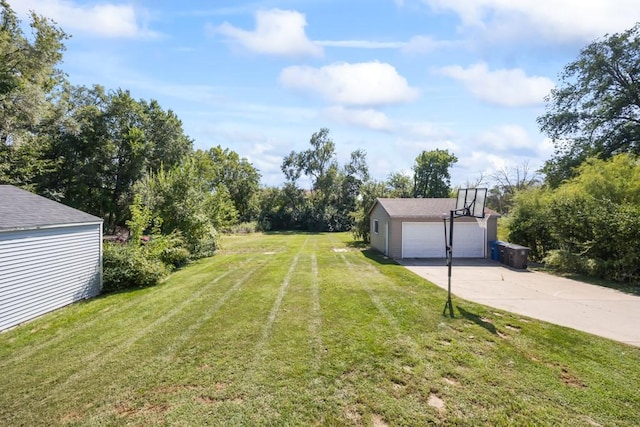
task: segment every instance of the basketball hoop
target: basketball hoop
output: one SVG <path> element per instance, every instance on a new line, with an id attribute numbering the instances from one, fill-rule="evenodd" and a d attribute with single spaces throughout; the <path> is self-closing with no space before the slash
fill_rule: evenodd
<path id="1" fill-rule="evenodd" d="M 446 217 L 444 221 L 445 225 L 445 247 L 447 256 L 448 276 L 448 284 L 447 288 L 448 292 L 447 300 L 443 312 L 444 316 L 448 311 L 451 318 L 455 317 L 454 316 L 451 294 L 451 278 L 453 259 L 453 241 L 454 219 L 461 217 L 474 217 L 482 229 L 486 230 L 488 220 L 490 215 L 485 216 L 484 210 L 487 193 L 487 188 L 466 188 L 458 190 L 455 209 L 450 211 L 449 227 L 449 232 L 447 236 Z"/>
<path id="2" fill-rule="evenodd" d="M 475 217 L 476 220 L 480 228 L 484 229 L 485 231 L 487 228 L 487 224 L 491 215 L 490 213 L 482 217 Z"/>

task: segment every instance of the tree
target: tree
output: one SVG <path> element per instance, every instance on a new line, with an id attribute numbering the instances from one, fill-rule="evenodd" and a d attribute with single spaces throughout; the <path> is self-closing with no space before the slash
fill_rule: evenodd
<path id="1" fill-rule="evenodd" d="M 400 172 L 391 173 L 387 179 L 387 186 L 389 189 L 389 197 L 406 198 L 411 198 L 413 193 L 413 187 L 412 178 L 409 176 Z"/>
<path id="2" fill-rule="evenodd" d="M 191 141 L 183 132 L 180 120 L 171 112 L 164 112 L 156 101 L 134 100 L 128 91 L 119 90 L 107 93 L 102 87 L 97 85 L 90 88 L 66 85 L 58 90 L 55 107 L 41 126 L 41 133 L 38 137 L 41 141 L 40 159 L 46 166 L 34 179 L 38 192 L 77 208 L 105 218 L 105 229 L 112 232 L 116 226 L 123 226 L 129 217 L 129 205 L 133 202 L 131 186 L 148 172 L 156 172 L 163 167 L 168 169 L 179 163 L 192 150 Z"/>
<path id="3" fill-rule="evenodd" d="M 450 178 L 449 169 L 458 159 L 446 150 L 435 149 L 437 150 L 424 151 L 418 155 L 413 166 L 414 176 L 414 180 L 413 197 L 443 198 L 449 196 Z"/>
<path id="4" fill-rule="evenodd" d="M 224 187 L 212 192 L 209 177 L 213 168 L 212 160 L 201 152 L 196 152 L 168 170 L 162 169 L 155 173 L 149 173 L 135 184 L 133 191 L 139 199 L 139 206 L 133 205 L 136 209 L 149 209 L 153 218 L 158 219 L 163 234 L 169 234 L 179 230 L 188 244 L 190 252 L 198 256 L 211 254 L 217 248 L 217 230 L 235 222 L 237 218 L 235 209 L 227 191 Z"/>
<path id="5" fill-rule="evenodd" d="M 513 198 L 518 191 L 522 191 L 540 183 L 538 174 L 530 168 L 528 161 L 524 161 L 520 165 L 514 166 L 506 165 L 496 171 L 492 175 L 495 184 L 490 190 L 487 199 L 487 206 L 501 213 L 508 213 L 513 204 Z"/>
<path id="6" fill-rule="evenodd" d="M 594 41 L 582 50 L 578 58 L 565 67 L 558 85 L 547 98 L 547 112 L 537 119 L 541 130 L 552 139 L 556 150 L 554 157 L 546 163 L 543 170 L 547 183 L 555 187 L 565 180 L 575 175 L 575 169 L 588 157 L 608 158 L 616 154 L 626 152 L 640 154 L 640 22 L 631 29 L 619 34 L 607 35 L 603 39 Z"/>
<path id="7" fill-rule="evenodd" d="M 374 181 L 368 181 L 362 185 L 360 197 L 357 204 L 357 208 L 352 214 L 354 221 L 352 232 L 355 238 L 366 242 L 370 242 L 370 220 L 369 211 L 373 205 L 377 198 L 388 197 L 393 197 L 388 187 L 387 183 Z"/>
<path id="8" fill-rule="evenodd" d="M 0 0 L 0 183 L 9 183 L 32 188 L 32 177 L 48 166 L 39 160 L 41 148 L 41 140 L 36 137 L 38 127 L 51 108 L 49 97 L 56 85 L 64 81 L 64 75 L 56 67 L 62 58 L 64 47 L 63 41 L 67 38 L 66 34 L 47 19 L 32 13 L 30 25 L 33 35 L 31 40 L 23 35 L 21 24 L 6 0 Z"/>
<path id="9" fill-rule="evenodd" d="M 353 224 L 353 219 L 350 214 L 356 207 L 356 199 L 359 194 L 361 186 L 369 177 L 365 151 L 357 150 L 352 153 L 348 164 L 341 169 L 336 159 L 335 145 L 329 136 L 329 129 L 323 128 L 313 134 L 310 140 L 311 148 L 301 152 L 292 151 L 283 161 L 281 168 L 290 186 L 296 187 L 297 180 L 304 174 L 311 182 L 311 191 L 306 195 L 305 204 L 306 214 L 301 216 L 306 223 L 297 225 L 311 230 L 326 231 L 345 231 L 350 229 Z"/>
<path id="10" fill-rule="evenodd" d="M 213 188 L 226 187 L 238 213 L 240 221 L 252 221 L 257 215 L 255 203 L 255 198 L 259 189 L 260 179 L 260 175 L 258 171 L 246 158 L 242 158 L 234 151 L 217 146 L 207 151 L 207 155 L 211 158 L 214 168 L 211 184 Z"/>
<path id="11" fill-rule="evenodd" d="M 62 58 L 64 47 L 63 42 L 68 36 L 47 19 L 32 12 L 30 26 L 34 34 L 33 40 L 27 39 L 22 32 L 19 21 L 6 0 L 0 0 L 0 144 L 9 145 L 19 132 L 32 128 L 38 124 L 46 104 L 46 96 L 62 78 L 63 74 L 55 68 Z"/>

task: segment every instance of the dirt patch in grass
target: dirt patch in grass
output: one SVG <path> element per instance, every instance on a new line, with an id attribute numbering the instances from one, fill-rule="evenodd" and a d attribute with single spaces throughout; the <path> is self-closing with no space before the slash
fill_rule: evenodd
<path id="1" fill-rule="evenodd" d="M 353 407 L 349 407 L 345 409 L 345 417 L 354 424 L 357 425 L 361 425 L 362 423 L 362 415 L 358 409 L 359 408 Z"/>
<path id="2" fill-rule="evenodd" d="M 588 386 L 587 385 L 583 383 L 580 379 L 573 375 L 568 371 L 568 369 L 563 367 L 561 371 L 561 375 L 560 375 L 562 380 L 566 385 L 577 388 L 585 388 Z"/>
<path id="3" fill-rule="evenodd" d="M 443 382 L 444 382 L 449 385 L 454 386 L 458 386 L 459 384 L 459 382 L 455 380 L 448 377 L 443 377 Z"/>
<path id="4" fill-rule="evenodd" d="M 506 323 L 505 328 L 514 331 L 521 331 L 521 329 L 520 327 L 509 324 L 507 324 Z"/>
<path id="5" fill-rule="evenodd" d="M 433 393 L 432 392 L 429 396 L 429 397 L 427 402 L 429 406 L 436 408 L 438 411 L 443 412 L 445 409 L 445 404 L 444 400 L 440 398 L 440 397 Z"/>
<path id="6" fill-rule="evenodd" d="M 64 415 L 61 419 L 62 424 L 76 423 L 80 422 L 84 417 L 83 416 L 80 412 L 76 411 L 71 411 Z"/>
<path id="7" fill-rule="evenodd" d="M 122 418 L 132 417 L 140 415 L 144 415 L 153 414 L 160 415 L 168 412 L 169 406 L 165 404 L 160 404 L 146 403 L 141 407 L 132 407 L 128 402 L 116 404 L 115 408 L 116 415 Z"/>
<path id="8" fill-rule="evenodd" d="M 374 414 L 371 419 L 373 427 L 387 427 L 389 426 L 381 415 L 375 414 Z"/>

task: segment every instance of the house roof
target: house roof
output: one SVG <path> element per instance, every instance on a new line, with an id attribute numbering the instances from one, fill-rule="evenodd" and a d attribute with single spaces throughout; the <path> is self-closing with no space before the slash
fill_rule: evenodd
<path id="1" fill-rule="evenodd" d="M 455 209 L 457 200 L 454 198 L 378 198 L 370 210 L 372 210 L 378 202 L 391 218 L 418 218 L 441 219 L 448 215 L 450 211 Z M 496 212 L 485 207 L 485 215 L 490 214 L 493 216 L 501 216 Z"/>
<path id="2" fill-rule="evenodd" d="M 43 197 L 34 194 L 11 185 L 0 185 L 0 231 L 38 228 L 48 226 L 103 222 L 100 218 Z"/>

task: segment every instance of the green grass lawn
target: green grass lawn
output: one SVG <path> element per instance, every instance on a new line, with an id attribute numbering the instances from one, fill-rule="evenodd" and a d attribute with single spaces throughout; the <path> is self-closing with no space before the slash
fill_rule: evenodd
<path id="1" fill-rule="evenodd" d="M 456 319 L 441 316 L 447 293 L 397 265 L 351 244 L 349 234 L 285 234 L 226 236 L 220 253 L 175 273 L 160 286 L 105 296 L 65 308 L 0 335 L 0 425 L 379 425 L 560 425 L 593 426 L 638 425 L 640 418 L 640 349 L 486 307 L 454 298 Z"/>

